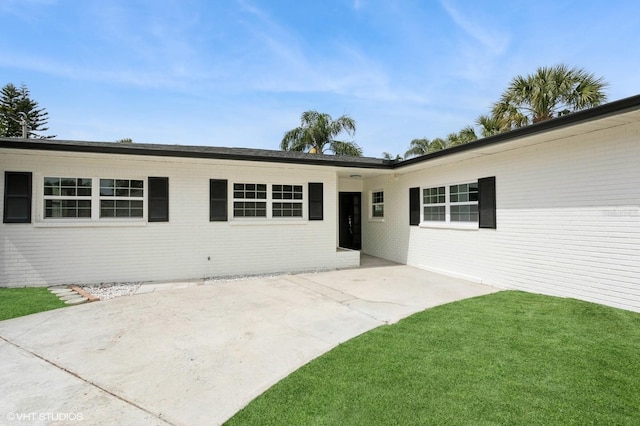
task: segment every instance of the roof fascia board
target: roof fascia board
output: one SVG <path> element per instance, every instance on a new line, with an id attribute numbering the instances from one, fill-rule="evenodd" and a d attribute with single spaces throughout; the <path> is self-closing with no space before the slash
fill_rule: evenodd
<path id="1" fill-rule="evenodd" d="M 178 146 L 167 145 L 166 149 L 147 148 L 143 144 L 130 146 L 109 146 L 99 143 L 56 143 L 55 139 L 47 142 L 38 139 L 36 144 L 34 139 L 6 139 L 0 139 L 0 147 L 5 148 L 67 152 L 128 155 L 212 159 L 295 164 L 304 165 L 314 165 L 350 168 L 377 169 L 390 169 L 391 165 L 389 160 L 382 160 L 378 163 L 367 163 L 358 161 L 340 160 L 324 157 L 316 159 L 310 158 L 279 157 L 275 156 L 234 153 L 206 152 L 206 150 L 185 150 Z"/>
<path id="2" fill-rule="evenodd" d="M 237 152 L 218 152 L 208 151 L 206 147 L 189 147 L 177 145 L 168 145 L 164 146 L 139 144 L 121 145 L 114 143 L 106 143 L 26 139 L 10 138 L 0 138 L 0 148 L 29 149 L 37 150 L 71 152 L 129 155 L 212 159 L 311 165 L 366 169 L 393 170 L 439 158 L 496 144 L 504 143 L 531 135 L 543 133 L 640 109 L 640 94 L 588 109 L 506 132 L 465 144 L 402 161 L 392 160 L 364 161 L 337 159 L 326 156 L 315 158 L 311 156 L 302 158 L 298 157 L 274 156 Z M 257 150 L 267 152 L 267 150 Z"/>
<path id="3" fill-rule="evenodd" d="M 585 110 L 580 111 L 520 128 L 504 133 L 502 133 L 465 144 L 402 161 L 392 164 L 393 170 L 438 158 L 492 145 L 502 143 L 529 136 L 601 119 L 631 111 L 640 109 L 640 95 L 626 98 Z"/>

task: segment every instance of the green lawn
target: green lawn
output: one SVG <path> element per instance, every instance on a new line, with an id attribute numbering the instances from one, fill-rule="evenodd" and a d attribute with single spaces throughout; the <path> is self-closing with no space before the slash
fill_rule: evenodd
<path id="1" fill-rule="evenodd" d="M 0 320 L 4 320 L 39 312 L 68 306 L 45 288 L 0 288 Z"/>
<path id="2" fill-rule="evenodd" d="M 640 424 L 640 314 L 574 300 L 507 291 L 437 307 L 412 316 L 394 325 L 380 327 L 345 343 L 303 367 L 271 388 L 231 419 L 228 425 L 305 425 L 510 424 L 598 424 L 607 425 Z"/>

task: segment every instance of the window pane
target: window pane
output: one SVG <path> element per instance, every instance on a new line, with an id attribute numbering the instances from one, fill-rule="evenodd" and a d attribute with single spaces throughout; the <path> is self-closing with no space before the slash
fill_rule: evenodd
<path id="1" fill-rule="evenodd" d="M 289 202 L 279 203 L 273 203 L 273 207 L 272 217 L 302 217 L 302 203 Z"/>
<path id="2" fill-rule="evenodd" d="M 111 179 L 100 179 L 100 195 L 103 196 L 113 196 L 115 192 L 115 181 Z"/>
<path id="3" fill-rule="evenodd" d="M 424 209 L 424 221 L 445 221 L 446 219 L 445 210 L 445 206 L 425 206 Z"/>
<path id="4" fill-rule="evenodd" d="M 59 178 L 51 177 L 45 177 L 44 180 L 44 186 L 47 187 L 58 187 L 60 184 L 60 180 Z"/>
<path id="5" fill-rule="evenodd" d="M 452 203 L 457 202 L 476 202 L 478 199 L 477 181 L 476 183 L 474 183 L 455 185 L 450 186 L 450 200 Z"/>
<path id="6" fill-rule="evenodd" d="M 458 206 L 451 206 L 451 222 L 478 222 L 478 205 L 460 205 Z"/>
<path id="7" fill-rule="evenodd" d="M 437 187 L 431 188 L 424 189 L 423 194 L 423 204 L 438 204 L 445 203 L 445 187 Z"/>
<path id="8" fill-rule="evenodd" d="M 266 216 L 266 202 L 234 202 L 234 217 L 262 217 Z"/>

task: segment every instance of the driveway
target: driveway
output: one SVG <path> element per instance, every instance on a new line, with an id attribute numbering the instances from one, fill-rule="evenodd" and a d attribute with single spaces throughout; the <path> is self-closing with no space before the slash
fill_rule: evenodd
<path id="1" fill-rule="evenodd" d="M 230 281 L 209 282 L 204 285 L 125 297 L 56 310 L 0 322 L 0 424 L 73 424 L 208 425 L 222 423 L 271 386 L 301 366 L 343 342 L 376 327 L 394 322 L 429 307 L 498 291 L 494 288 L 363 256 L 364 267 L 357 269 Z"/>

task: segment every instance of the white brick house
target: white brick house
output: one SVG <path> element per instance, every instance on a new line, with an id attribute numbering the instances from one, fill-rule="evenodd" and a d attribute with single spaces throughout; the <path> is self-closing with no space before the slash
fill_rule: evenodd
<path id="1" fill-rule="evenodd" d="M 100 143 L 47 140 L 0 139 L 0 188 L 4 191 L 0 232 L 0 286 L 33 286 L 66 283 L 162 280 L 323 269 L 357 265 L 359 252 L 336 250 L 343 246 L 391 260 L 500 287 L 574 297 L 640 312 L 640 95 L 407 161 L 339 157 L 261 150 L 159 145 Z"/>

